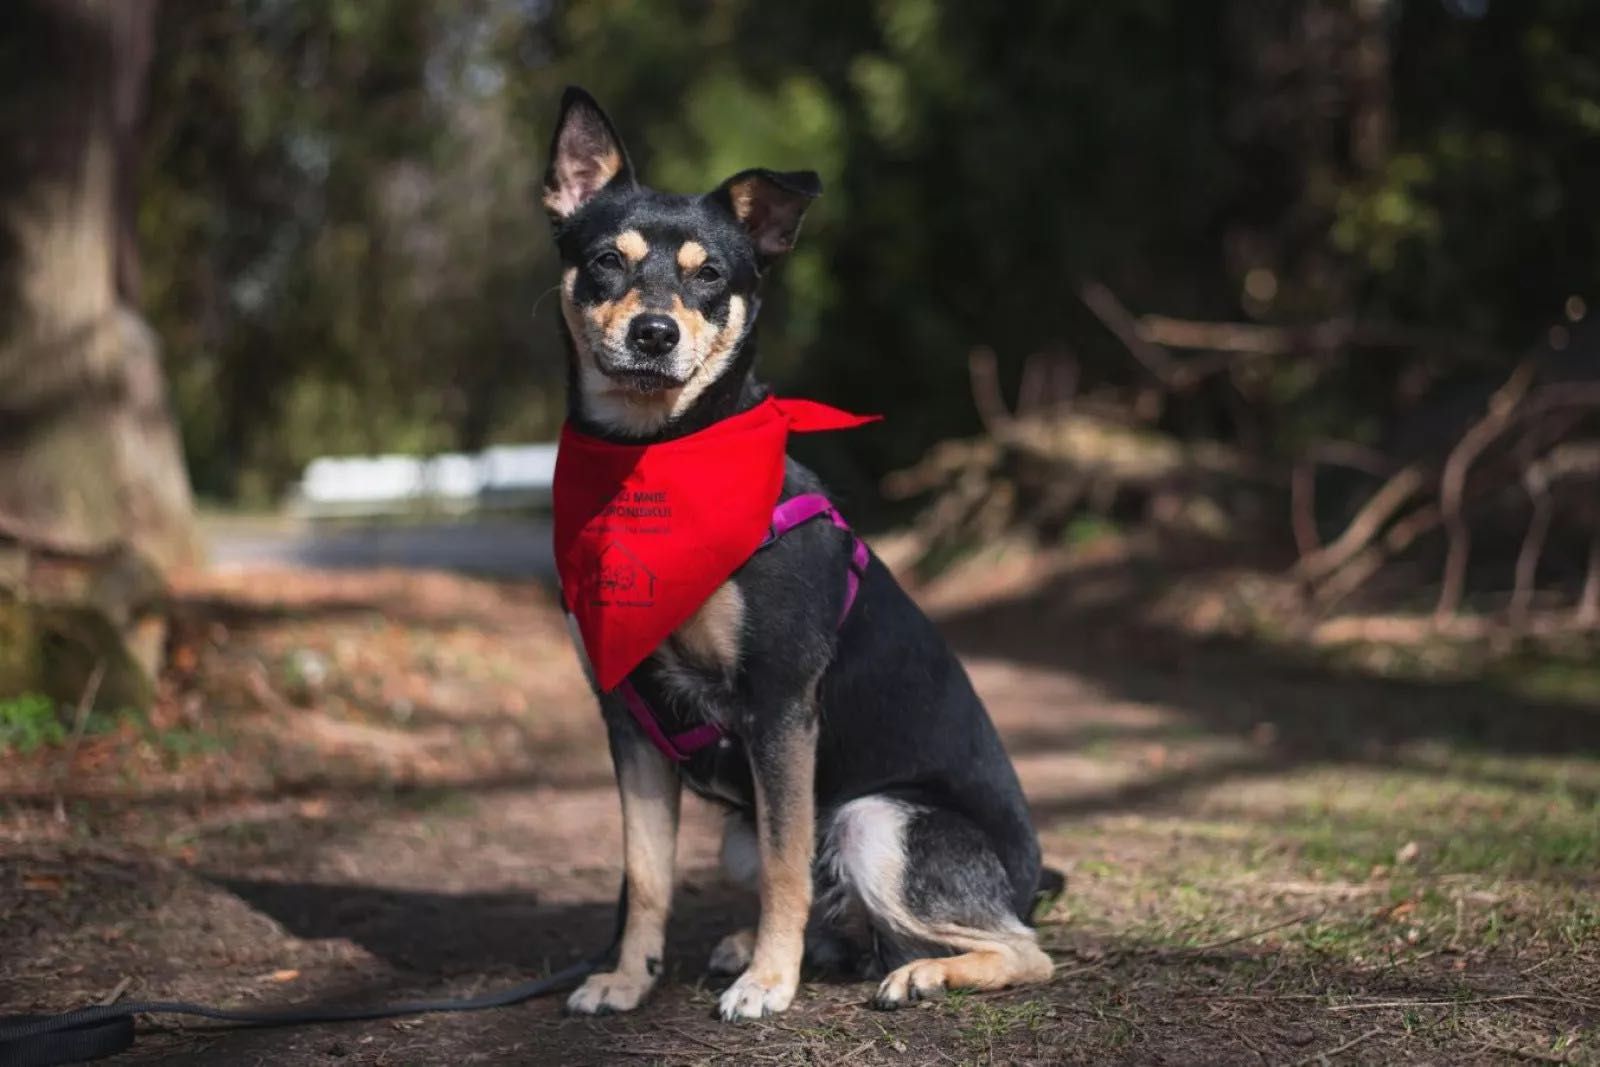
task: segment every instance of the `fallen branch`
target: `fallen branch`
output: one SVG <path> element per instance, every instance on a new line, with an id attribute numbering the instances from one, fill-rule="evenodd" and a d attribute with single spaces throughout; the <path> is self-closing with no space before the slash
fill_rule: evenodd
<path id="1" fill-rule="evenodd" d="M 1504 1045 L 1486 1041 L 1480 1043 L 1479 1047 L 1505 1055 L 1537 1062 L 1557 1064 L 1569 1064 L 1573 1061 L 1564 1055 L 1546 1052 L 1542 1050 Z"/>
<path id="2" fill-rule="evenodd" d="M 1319 918 L 1326 913 L 1326 908 L 1313 910 L 1275 924 L 1206 944 L 1175 950 L 1167 954 L 1174 956 L 1189 956 L 1198 955 L 1213 951 Z"/>
<path id="3" fill-rule="evenodd" d="M 1329 1006 L 1328 1010 L 1334 1012 L 1348 1012 L 1402 1008 L 1461 1006 L 1527 1001 L 1563 1004 L 1582 1007 L 1592 1010 L 1600 1009 L 1600 1003 L 1580 998 L 1538 994 L 1527 994 L 1515 993 L 1473 998 L 1439 999 L 1404 999 L 1336 1005 Z"/>
<path id="4" fill-rule="evenodd" d="M 1392 324 L 1339 318 L 1297 326 L 1278 326 L 1248 323 L 1189 320 L 1149 314 L 1139 320 L 1139 333 L 1144 340 L 1171 348 L 1212 351 L 1259 357 L 1281 356 L 1307 351 L 1328 351 L 1346 347 L 1432 349 L 1487 358 L 1498 355 L 1472 339 Z"/>

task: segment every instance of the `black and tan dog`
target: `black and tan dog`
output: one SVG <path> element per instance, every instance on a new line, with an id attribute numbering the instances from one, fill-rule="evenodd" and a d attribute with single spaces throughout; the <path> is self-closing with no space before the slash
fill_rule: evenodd
<path id="1" fill-rule="evenodd" d="M 673 887 L 680 786 L 731 807 L 722 856 L 730 875 L 760 891 L 759 925 L 727 936 L 712 955 L 712 969 L 739 976 L 720 998 L 720 1015 L 730 1021 L 786 1010 L 795 994 L 803 959 L 864 964 L 883 976 L 874 1003 L 892 1008 L 948 988 L 991 989 L 1048 978 L 1052 969 L 1027 920 L 1041 882 L 1040 851 L 1013 768 L 961 665 L 931 624 L 876 558 L 869 562 L 853 609 L 840 627 L 850 535 L 823 521 L 800 527 L 750 559 L 629 680 L 672 731 L 717 721 L 730 737 L 677 765 L 655 749 L 616 693 L 600 695 L 622 798 L 625 848 L 624 925 L 615 970 L 591 976 L 567 1001 L 574 1013 L 635 1009 L 658 978 Z M 574 88 L 563 100 L 543 193 L 562 261 L 562 307 L 570 344 L 570 421 L 581 432 L 618 442 L 658 442 L 699 430 L 757 404 L 767 394 L 751 375 L 762 275 L 793 245 L 803 214 L 821 186 L 812 172 L 744 171 L 703 196 L 668 195 L 639 185 L 615 130 L 591 97 Z M 821 492 L 816 477 L 790 459 L 783 496 Z"/>

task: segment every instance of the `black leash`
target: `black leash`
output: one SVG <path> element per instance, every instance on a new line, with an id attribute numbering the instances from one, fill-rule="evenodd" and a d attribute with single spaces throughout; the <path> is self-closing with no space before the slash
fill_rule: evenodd
<path id="1" fill-rule="evenodd" d="M 369 1021 L 417 1014 L 479 1011 L 511 1005 L 556 992 L 573 985 L 611 960 L 620 941 L 620 920 L 626 897 L 626 886 L 619 899 L 619 925 L 611 945 L 603 952 L 542 978 L 469 998 L 420 1000 L 373 1007 L 337 1008 L 314 1007 L 268 1011 L 226 1009 L 179 1001 L 140 1001 L 91 1006 L 53 1015 L 0 1015 L 0 1067 L 50 1067 L 102 1058 L 129 1049 L 135 1040 L 134 1016 L 161 1014 L 196 1016 L 251 1028 L 267 1028 L 336 1022 Z"/>
<path id="2" fill-rule="evenodd" d="M 251 1027 L 273 1027 L 370 1020 L 426 1013 L 477 1011 L 506 1006 L 558 991 L 589 974 L 601 961 L 586 959 L 544 978 L 470 998 L 421 1000 L 374 1007 L 289 1009 L 281 1011 L 246 1011 L 173 1001 L 140 1001 L 82 1008 L 55 1015 L 24 1015 L 0 1017 L 0 1067 L 50 1067 L 110 1056 L 131 1046 L 135 1038 L 134 1015 L 168 1014 L 194 1016 Z"/>

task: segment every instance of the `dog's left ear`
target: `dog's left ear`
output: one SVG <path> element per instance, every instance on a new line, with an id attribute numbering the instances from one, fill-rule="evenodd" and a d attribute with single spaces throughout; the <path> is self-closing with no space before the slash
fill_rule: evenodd
<path id="1" fill-rule="evenodd" d="M 711 199 L 722 204 L 743 224 L 764 265 L 793 248 L 805 211 L 822 190 L 819 176 L 813 171 L 778 172 L 764 169 L 751 169 L 739 173 L 728 179 L 710 195 Z"/>

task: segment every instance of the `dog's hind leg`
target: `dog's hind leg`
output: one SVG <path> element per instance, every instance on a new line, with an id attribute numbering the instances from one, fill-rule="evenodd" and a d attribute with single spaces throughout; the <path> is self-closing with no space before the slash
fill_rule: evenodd
<path id="1" fill-rule="evenodd" d="M 760 892 L 760 856 L 754 823 L 745 812 L 731 812 L 726 816 L 720 857 L 723 876 L 730 885 L 754 893 Z M 805 934 L 804 963 L 806 967 L 825 972 L 841 973 L 851 970 L 855 960 L 851 939 L 834 930 L 836 923 L 821 922 L 814 914 Z M 753 927 L 742 927 L 721 938 L 709 957 L 707 969 L 713 975 L 736 976 L 747 968 L 755 951 L 756 932 Z"/>
<path id="2" fill-rule="evenodd" d="M 874 998 L 875 1006 L 893 1008 L 951 989 L 989 990 L 1048 979 L 1054 968 L 1037 944 L 1033 930 L 1014 912 L 1012 886 L 990 842 L 975 824 L 959 814 L 883 796 L 868 796 L 841 806 L 829 824 L 823 854 L 833 886 L 830 906 L 840 911 L 863 910 L 876 938 L 884 966 L 889 970 Z"/>
<path id="3" fill-rule="evenodd" d="M 591 975 L 568 999 L 567 1010 L 579 1014 L 604 1014 L 634 1009 L 654 985 L 661 970 L 665 927 L 671 904 L 679 810 L 680 784 L 675 768 L 629 725 L 610 727 L 612 751 L 622 803 L 625 871 L 623 931 L 615 970 Z"/>
<path id="4" fill-rule="evenodd" d="M 730 885 L 754 893 L 759 891 L 760 857 L 754 825 L 748 814 L 736 811 L 726 814 L 720 856 L 722 874 Z M 756 930 L 745 926 L 732 932 L 722 938 L 712 952 L 706 968 L 714 975 L 736 976 L 747 967 L 753 955 Z"/>

